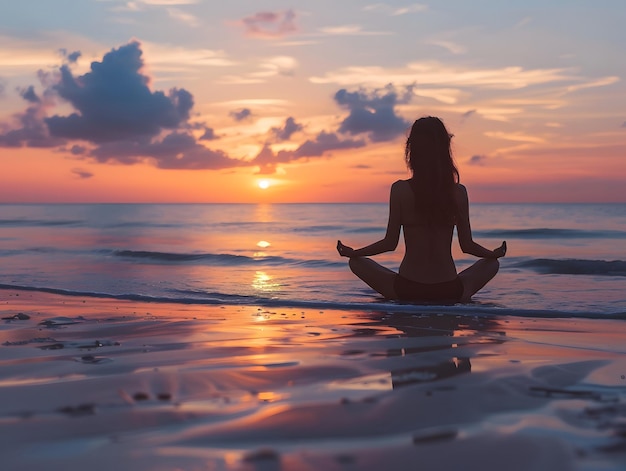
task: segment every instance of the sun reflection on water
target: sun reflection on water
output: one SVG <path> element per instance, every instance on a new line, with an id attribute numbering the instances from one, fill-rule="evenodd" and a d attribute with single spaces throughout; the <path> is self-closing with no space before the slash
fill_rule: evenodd
<path id="1" fill-rule="evenodd" d="M 251 285 L 257 292 L 270 293 L 274 292 L 279 290 L 280 286 L 278 283 L 274 282 L 272 277 L 265 272 L 261 271 L 256 271 Z"/>

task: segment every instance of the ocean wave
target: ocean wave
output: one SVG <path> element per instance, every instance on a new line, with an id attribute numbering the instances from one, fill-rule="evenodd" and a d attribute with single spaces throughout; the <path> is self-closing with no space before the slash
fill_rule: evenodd
<path id="1" fill-rule="evenodd" d="M 0 219 L 0 226 L 9 227 L 34 227 L 41 226 L 45 227 L 58 226 L 72 226 L 81 225 L 85 222 L 81 220 L 52 220 L 32 219 L 28 219 L 20 218 L 18 219 Z"/>
<path id="2" fill-rule="evenodd" d="M 344 266 L 345 263 L 333 261 L 310 259 L 295 259 L 278 256 L 268 256 L 252 257 L 243 255 L 227 254 L 197 253 L 180 253 L 149 251 L 121 250 L 117 250 L 110 252 L 112 256 L 143 261 L 150 263 L 201 263 L 209 265 L 224 266 L 261 265 L 288 266 L 290 265 L 312 267 L 333 267 Z"/>
<path id="3" fill-rule="evenodd" d="M 488 238 L 517 239 L 578 239 L 596 239 L 600 238 L 613 239 L 621 239 L 626 238 L 626 231 L 614 230 L 592 230 L 570 229 L 538 228 L 531 228 L 527 229 L 505 229 L 479 230 L 473 232 L 475 236 Z"/>
<path id="4" fill-rule="evenodd" d="M 299 233 L 302 232 L 324 232 L 335 233 L 340 231 L 345 228 L 341 226 L 335 225 L 310 225 L 312 226 L 295 227 L 290 230 L 293 232 Z"/>
<path id="5" fill-rule="evenodd" d="M 112 224 L 108 224 L 106 227 L 111 229 L 132 228 L 173 228 L 187 228 L 193 226 L 188 223 L 184 224 L 168 223 L 157 222 L 139 221 L 128 221 L 126 222 L 120 222 Z"/>
<path id="6" fill-rule="evenodd" d="M 517 262 L 507 266 L 509 267 L 531 269 L 543 274 L 591 275 L 610 276 L 626 276 L 626 261 L 618 260 L 611 261 L 599 260 L 571 259 L 533 259 Z"/>
<path id="7" fill-rule="evenodd" d="M 190 262 L 203 261 L 211 264 L 232 266 L 237 265 L 250 264 L 261 261 L 265 263 L 274 264 L 278 265 L 287 263 L 288 259 L 278 256 L 252 257 L 242 255 L 226 254 L 198 253 L 179 253 L 148 251 L 122 250 L 116 250 L 111 253 L 117 257 L 136 259 L 158 262 Z"/>
<path id="8" fill-rule="evenodd" d="M 0 284 L 0 290 L 14 290 L 46 293 L 65 296 L 106 299 L 179 305 L 237 305 L 256 306 L 268 308 L 285 308 L 362 311 L 421 315 L 435 314 L 440 315 L 484 317 L 514 316 L 518 317 L 561 318 L 626 319 L 626 312 L 615 312 L 611 313 L 582 311 L 568 311 L 512 308 L 476 303 L 445 305 L 398 303 L 392 301 L 360 302 L 342 302 L 269 298 L 190 291 L 180 291 L 181 295 L 186 293 L 190 296 L 153 296 L 129 293 L 121 294 L 69 290 L 57 288 Z"/>

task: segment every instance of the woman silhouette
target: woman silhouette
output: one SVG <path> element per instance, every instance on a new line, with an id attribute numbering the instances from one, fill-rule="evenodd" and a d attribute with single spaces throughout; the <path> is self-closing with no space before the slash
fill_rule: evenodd
<path id="1" fill-rule="evenodd" d="M 492 251 L 473 241 L 469 217 L 469 206 L 466 188 L 459 183 L 459 173 L 453 161 L 450 148 L 451 136 L 440 119 L 435 117 L 423 117 L 414 122 L 407 140 L 405 154 L 406 162 L 412 173 L 412 179 L 395 181 L 391 187 L 388 225 L 384 239 L 356 250 L 337 241 L 337 249 L 340 255 L 350 258 L 349 265 L 354 274 L 386 298 L 405 301 L 452 302 L 466 302 L 491 279 L 495 276 L 499 268 L 498 258 L 506 254 L 506 242 Z M 366 257 L 397 249 L 401 227 L 403 228 L 405 243 L 405 254 L 397 274 Z M 451 245 L 455 225 L 460 246 L 463 252 L 479 257 L 478 261 L 458 274 L 451 253 Z"/>

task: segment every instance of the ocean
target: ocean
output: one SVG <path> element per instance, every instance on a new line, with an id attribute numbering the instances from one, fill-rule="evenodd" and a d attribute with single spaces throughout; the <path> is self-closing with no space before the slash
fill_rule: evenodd
<path id="1" fill-rule="evenodd" d="M 374 309 L 378 311 L 558 317 L 626 318 L 626 204 L 474 204 L 470 207 L 474 239 L 491 249 L 507 240 L 508 254 L 502 259 L 500 272 L 470 303 L 444 306 L 404 304 L 382 299 L 349 271 L 346 259 L 339 257 L 335 249 L 337 239 L 352 247 L 364 246 L 384 236 L 388 204 L 0 204 L 0 290 L 33 290 L 85 297 L 108 298 L 187 304 L 278 306 L 324 309 Z M 381 263 L 397 271 L 403 252 L 402 238 L 397 251 L 374 257 Z M 453 252 L 459 272 L 476 259 L 461 253 L 455 238 Z"/>

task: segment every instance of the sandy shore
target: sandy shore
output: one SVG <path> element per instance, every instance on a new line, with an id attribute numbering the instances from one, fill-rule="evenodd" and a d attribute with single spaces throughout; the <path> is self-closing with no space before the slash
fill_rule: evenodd
<path id="1" fill-rule="evenodd" d="M 61 296 L 5 290 L 0 293 L 0 443 L 1 469 L 12 470 L 357 470 L 450 469 L 513 470 L 626 469 L 626 321 L 576 319 L 492 318 L 397 314 L 380 312 L 285 309 L 270 310 L 251 306 L 187 306 Z"/>

